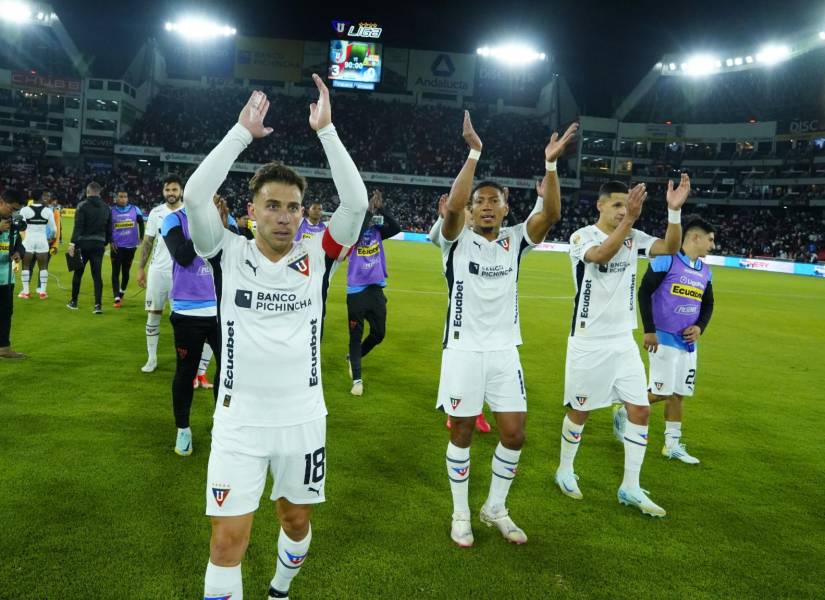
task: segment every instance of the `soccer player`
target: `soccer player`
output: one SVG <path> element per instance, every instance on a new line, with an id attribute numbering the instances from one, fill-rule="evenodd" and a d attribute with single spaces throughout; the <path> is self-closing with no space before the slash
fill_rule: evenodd
<path id="1" fill-rule="evenodd" d="M 128 191 L 121 189 L 117 191 L 115 205 L 111 208 L 112 222 L 112 239 L 110 256 L 112 268 L 112 286 L 115 308 L 120 308 L 129 280 L 129 274 L 136 250 L 144 235 L 145 225 L 142 211 L 136 206 L 129 203 Z"/>
<path id="2" fill-rule="evenodd" d="M 221 323 L 221 369 L 206 487 L 207 514 L 212 517 L 212 537 L 204 589 L 206 598 L 242 598 L 241 562 L 247 547 L 254 516 L 270 469 L 275 483 L 270 497 L 276 501 L 281 530 L 277 545 L 277 565 L 268 598 L 287 598 L 290 584 L 305 560 L 310 546 L 312 505 L 324 501 L 326 410 L 323 397 L 320 350 L 323 309 L 330 277 L 357 239 L 367 206 L 367 189 L 332 125 L 329 92 L 320 77 L 312 75 L 320 97 L 310 105 L 309 123 L 321 141 L 341 200 L 324 234 L 294 242 L 302 213 L 302 198 L 307 182 L 298 174 L 277 162 L 262 166 L 250 181 L 250 216 L 256 220 L 258 232 L 254 241 L 226 231 L 210 198 L 226 177 L 234 161 L 254 139 L 268 136 L 273 130 L 263 124 L 270 103 L 262 92 L 254 92 L 232 129 L 189 178 L 185 193 L 190 231 L 197 253 L 210 261 L 214 270 Z"/>
<path id="3" fill-rule="evenodd" d="M 307 216 L 302 219 L 296 235 L 296 241 L 303 239 L 310 238 L 320 233 L 323 233 L 327 226 L 325 223 L 321 222 L 323 208 L 320 200 L 315 199 L 310 201 L 306 204 L 307 208 Z"/>
<path id="4" fill-rule="evenodd" d="M 383 291 L 388 276 L 383 241 L 392 237 L 401 231 L 401 227 L 384 207 L 381 192 L 375 189 L 372 196 L 359 239 L 350 256 L 347 274 L 347 302 L 349 329 L 349 351 L 348 358 L 350 377 L 352 381 L 351 395 L 359 396 L 363 395 L 363 387 L 361 363 L 363 357 L 383 341 L 386 331 L 387 301 Z M 369 335 L 362 340 L 365 318 L 368 322 L 370 327 Z M 381 224 L 372 223 L 375 214 L 380 214 L 384 218 Z"/>
<path id="5" fill-rule="evenodd" d="M 164 203 L 155 207 L 150 211 L 143 239 L 138 269 L 138 285 L 146 289 L 145 307 L 147 312 L 146 335 L 148 360 L 141 370 L 146 373 L 153 372 L 157 366 L 157 353 L 161 316 L 171 288 L 172 261 L 165 243 L 155 244 L 155 240 L 161 235 L 161 228 L 165 217 L 183 206 L 182 181 L 177 174 L 169 174 L 163 181 L 163 189 Z M 148 283 L 145 268 L 151 254 L 152 255 Z"/>
<path id="6" fill-rule="evenodd" d="M 196 254 L 189 231 L 186 209 L 182 208 L 167 215 L 162 224 L 161 234 L 172 259 L 172 287 L 170 293 L 172 309 L 170 319 L 173 329 L 177 360 L 172 386 L 173 411 L 177 428 L 175 451 L 178 455 L 189 456 L 193 451 L 192 434 L 189 424 L 193 391 L 199 384 L 197 377 L 199 366 L 203 362 L 201 353 L 206 342 L 213 351 L 218 349 L 217 301 L 212 271 L 208 263 Z"/>
<path id="7" fill-rule="evenodd" d="M 524 379 L 517 348 L 521 343 L 517 294 L 517 281 L 522 257 L 537 243 L 542 242 L 551 227 L 561 216 L 559 182 L 556 171 L 556 161 L 573 138 L 578 126 L 572 124 L 561 138 L 554 132 L 544 152 L 546 170 L 542 185 L 543 209 L 521 224 L 502 229 L 502 223 L 509 211 L 504 188 L 495 182 L 483 181 L 473 186 L 473 178 L 483 145 L 472 126 L 469 112 L 464 113 L 463 136 L 471 151 L 451 189 L 441 230 L 441 247 L 449 295 L 437 406 L 444 409 L 451 418 L 452 424 L 446 455 L 446 465 L 453 498 L 451 539 L 460 546 L 469 547 L 474 543 L 468 499 L 468 486 L 470 467 L 470 446 L 474 424 L 486 400 L 495 416 L 501 439 L 493 454 L 491 483 L 488 497 L 480 511 L 480 520 L 488 526 L 496 526 L 507 541 L 519 544 L 527 542 L 527 536 L 509 517 L 506 500 L 521 455 L 527 406 Z M 473 229 L 464 228 L 464 210 L 469 201 L 473 218 Z"/>
<path id="8" fill-rule="evenodd" d="M 30 281 L 34 263 L 36 259 L 39 269 L 39 280 L 38 293 L 41 300 L 48 298 L 47 292 L 49 251 L 49 239 L 47 235 L 47 228 L 56 233 L 57 229 L 55 223 L 53 210 L 48 206 L 51 194 L 47 191 L 43 191 L 38 195 L 38 200 L 20 210 L 20 216 L 26 221 L 26 233 L 23 242 L 25 251 L 21 275 L 22 285 L 22 291 L 18 294 L 19 298 L 30 299 Z"/>
<path id="9" fill-rule="evenodd" d="M 644 514 L 662 517 L 666 511 L 653 502 L 640 486 L 639 477 L 646 450 L 650 409 L 646 391 L 644 367 L 632 334 L 637 325 L 635 301 L 637 258 L 641 250 L 651 257 L 676 253 L 681 241 L 681 208 L 689 195 L 690 181 L 687 174 L 682 174 L 679 186 L 674 189 L 672 180 L 667 187 L 668 223 L 665 239 L 661 240 L 633 228 L 647 197 L 645 185 L 640 183 L 629 190 L 625 184 L 615 181 L 602 184 L 597 203 L 599 217 L 596 223 L 577 230 L 570 238 L 570 255 L 575 288 L 574 311 L 567 346 L 565 369 L 564 404 L 568 408 L 562 427 L 560 462 L 554 479 L 564 494 L 575 499 L 582 499 L 573 464 L 590 411 L 611 406 L 614 399 L 624 403 L 628 417 L 623 436 L 625 454 L 624 477 L 618 492 L 618 499 L 621 504 L 638 507 Z"/>
<path id="10" fill-rule="evenodd" d="M 683 398 L 693 396 L 697 365 L 697 340 L 705 331 L 712 315 L 714 305 L 711 269 L 702 259 L 715 248 L 715 231 L 712 225 L 695 215 L 686 219 L 681 251 L 675 255 L 658 256 L 651 261 L 643 278 L 638 294 L 639 306 L 644 328 L 644 347 L 649 353 L 649 371 L 648 398 L 651 403 L 665 401 L 665 443 L 661 453 L 666 457 L 690 464 L 699 464 L 699 460 L 688 453 L 684 444 L 680 443 L 683 411 Z"/>

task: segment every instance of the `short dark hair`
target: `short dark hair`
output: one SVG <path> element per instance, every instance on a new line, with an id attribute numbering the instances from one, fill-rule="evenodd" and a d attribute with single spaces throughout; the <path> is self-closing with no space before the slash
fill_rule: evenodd
<path id="1" fill-rule="evenodd" d="M 181 187 L 183 187 L 183 183 L 181 178 L 177 173 L 172 173 L 167 175 L 163 178 L 162 183 L 164 187 L 167 185 L 177 183 Z"/>
<path id="2" fill-rule="evenodd" d="M 688 233 L 693 229 L 699 229 L 707 234 L 715 233 L 715 229 L 713 225 L 698 215 L 689 215 L 684 218 L 682 241 L 684 241 Z"/>
<path id="3" fill-rule="evenodd" d="M 99 195 L 102 189 L 101 185 L 96 181 L 92 181 L 87 184 L 86 188 L 87 192 L 93 195 Z"/>
<path id="4" fill-rule="evenodd" d="M 317 199 L 310 199 L 304 202 L 307 208 L 317 204 L 323 206 L 323 204 L 321 200 L 316 198 Z"/>
<path id="5" fill-rule="evenodd" d="M 491 187 L 499 191 L 506 200 L 507 198 L 507 194 L 504 187 L 500 184 L 494 181 L 488 180 L 484 180 L 475 185 L 471 193 L 471 199 L 480 188 L 485 187 Z"/>
<path id="6" fill-rule="evenodd" d="M 117 187 L 115 193 L 117 194 L 124 193 L 128 195 L 129 193 L 128 189 L 124 187 Z"/>
<path id="7" fill-rule="evenodd" d="M 302 199 L 307 186 L 307 182 L 305 178 L 292 169 L 279 162 L 271 162 L 260 167 L 249 181 L 249 190 L 253 199 L 267 182 L 276 182 L 295 186 L 299 189 Z"/>
<path id="8" fill-rule="evenodd" d="M 3 202 L 11 205 L 22 206 L 24 202 L 23 201 L 23 195 L 18 189 L 8 188 L 3 191 L 1 197 Z"/>
<path id="9" fill-rule="evenodd" d="M 616 193 L 621 194 L 627 194 L 629 191 L 628 187 L 624 182 L 613 180 L 602 184 L 599 190 L 599 198 L 608 197 L 612 194 Z"/>

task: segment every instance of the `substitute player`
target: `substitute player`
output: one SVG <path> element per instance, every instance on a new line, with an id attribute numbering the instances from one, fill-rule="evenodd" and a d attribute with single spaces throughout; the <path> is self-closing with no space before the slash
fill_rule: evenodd
<path id="1" fill-rule="evenodd" d="M 21 275 L 22 285 L 22 291 L 18 294 L 19 298 L 30 299 L 30 279 L 36 259 L 39 271 L 39 281 L 38 292 L 40 300 L 47 299 L 48 268 L 50 243 L 47 233 L 47 229 L 54 235 L 57 231 L 53 210 L 48 206 L 51 196 L 50 192 L 44 191 L 38 195 L 38 200 L 20 210 L 20 216 L 26 221 L 26 230 L 23 245 L 25 250 Z"/>
<path id="2" fill-rule="evenodd" d="M 647 445 L 649 412 L 643 364 L 632 334 L 637 325 L 635 301 L 638 252 L 646 252 L 648 256 L 675 254 L 681 241 L 681 208 L 690 193 L 690 179 L 684 173 L 677 189 L 669 181 L 667 190 L 668 224 L 665 240 L 661 240 L 633 228 L 647 197 L 645 185 L 640 183 L 629 191 L 625 184 L 615 181 L 602 184 L 597 202 L 598 222 L 575 231 L 570 240 L 570 255 L 576 292 L 565 366 L 564 404 L 568 408 L 562 427 L 560 462 L 554 479 L 564 494 L 575 499 L 582 499 L 573 464 L 590 411 L 611 406 L 614 400 L 625 403 L 628 419 L 623 434 L 625 457 L 624 477 L 618 492 L 619 503 L 638 507 L 644 514 L 664 516 L 666 511 L 654 503 L 640 486 L 639 476 Z"/>
<path id="3" fill-rule="evenodd" d="M 226 231 L 210 199 L 226 177 L 234 161 L 255 138 L 262 138 L 273 131 L 262 124 L 270 103 L 262 92 L 254 92 L 235 125 L 192 175 L 185 190 L 190 232 L 197 252 L 212 263 L 218 295 L 222 346 L 221 369 L 206 487 L 207 514 L 212 517 L 212 538 L 204 588 L 206 598 L 242 598 L 241 561 L 246 551 L 253 521 L 269 470 L 274 480 L 271 498 L 276 501 L 281 529 L 277 545 L 277 565 L 268 598 L 287 598 L 290 584 L 305 560 L 310 546 L 312 505 L 324 501 L 326 430 L 320 352 L 323 312 L 330 277 L 357 239 L 367 206 L 367 189 L 332 125 L 329 92 L 320 77 L 312 75 L 320 97 L 310 107 L 309 123 L 322 143 L 341 202 L 322 235 L 294 242 L 302 213 L 301 203 L 307 182 L 298 174 L 277 162 L 262 166 L 250 181 L 250 216 L 257 221 L 258 234 L 252 241 Z"/>
<path id="4" fill-rule="evenodd" d="M 665 401 L 665 444 L 662 450 L 663 456 L 689 464 L 699 464 L 699 460 L 689 454 L 681 440 L 683 398 L 693 396 L 697 369 L 698 339 L 705 331 L 712 315 L 714 305 L 711 269 L 702 259 L 715 248 L 715 231 L 713 226 L 699 217 L 687 218 L 681 251 L 675 255 L 658 256 L 649 264 L 638 293 L 639 306 L 645 333 L 644 346 L 649 352 L 649 371 L 648 398 L 651 403 Z"/>
<path id="5" fill-rule="evenodd" d="M 307 239 L 324 232 L 327 226 L 321 220 L 323 209 L 322 204 L 320 200 L 314 199 L 306 203 L 306 208 L 307 216 L 302 219 L 296 235 L 295 241 L 299 241 L 302 239 Z"/>
<path id="6" fill-rule="evenodd" d="M 114 301 L 113 308 L 120 308 L 129 280 L 130 271 L 136 250 L 145 232 L 145 224 L 142 211 L 136 206 L 129 203 L 128 191 L 124 189 L 118 189 L 115 204 L 111 209 L 112 221 L 112 236 L 110 257 L 112 269 L 112 286 Z"/>
<path id="7" fill-rule="evenodd" d="M 383 292 L 388 275 L 383 240 L 391 238 L 401 231 L 401 227 L 384 207 L 381 192 L 375 189 L 369 201 L 369 206 L 362 228 L 362 232 L 350 255 L 347 273 L 347 301 L 349 332 L 349 352 L 347 357 L 350 377 L 352 381 L 351 394 L 358 396 L 363 395 L 362 358 L 382 342 L 386 334 L 387 300 Z M 369 324 L 370 330 L 368 336 L 362 339 L 365 319 Z M 376 214 L 380 214 L 384 219 L 380 224 L 372 222 Z"/>
<path id="8" fill-rule="evenodd" d="M 495 182 L 482 181 L 473 188 L 473 178 L 483 145 L 472 126 L 469 112 L 464 113 L 463 137 L 470 148 L 469 156 L 454 182 L 447 202 L 440 237 L 449 297 L 437 405 L 451 417 L 452 426 L 446 454 L 446 465 L 453 498 L 451 539 L 460 546 L 467 547 L 474 543 L 468 499 L 468 485 L 470 469 L 470 446 L 474 425 L 486 399 L 495 416 L 501 439 L 493 454 L 491 483 L 488 497 L 480 511 L 480 520 L 489 526 L 496 526 L 507 541 L 519 544 L 527 542 L 526 534 L 509 517 L 506 500 L 521 455 L 527 406 L 524 379 L 517 348 L 521 343 L 517 283 L 522 257 L 537 243 L 543 241 L 551 226 L 559 220 L 561 214 L 559 181 L 556 172 L 556 161 L 573 138 L 578 126 L 573 124 L 561 138 L 554 132 L 544 152 L 546 171 L 543 182 L 544 208 L 522 224 L 502 229 L 502 223 L 509 211 L 505 189 Z M 473 218 L 473 229 L 464 228 L 464 210 L 469 200 Z"/>

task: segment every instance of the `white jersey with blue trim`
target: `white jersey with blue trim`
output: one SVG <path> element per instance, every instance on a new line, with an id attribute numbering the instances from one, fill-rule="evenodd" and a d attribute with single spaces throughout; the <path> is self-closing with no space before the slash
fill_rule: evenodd
<path id="1" fill-rule="evenodd" d="M 167 247 L 162 238 L 162 226 L 166 217 L 173 212 L 165 202 L 151 209 L 146 223 L 144 235 L 146 235 L 154 237 L 154 245 L 152 258 L 150 264 L 152 270 L 172 272 L 172 259 Z"/>
<path id="2" fill-rule="evenodd" d="M 517 284 L 521 258 L 536 245 L 530 240 L 523 223 L 512 227 L 501 229 L 496 240 L 490 241 L 470 229 L 464 229 L 454 242 L 440 238 L 445 277 L 448 285 L 449 301 L 443 344 L 445 348 L 473 351 L 488 351 L 509 349 L 521 345 L 522 341 L 520 330 Z"/>
<path id="3" fill-rule="evenodd" d="M 636 286 L 638 257 L 640 250 L 647 254 L 657 238 L 633 228 L 618 251 L 606 265 L 588 262 L 584 258 L 588 250 L 601 245 L 609 236 L 595 225 L 589 225 L 574 232 L 570 239 L 570 257 L 575 288 L 574 311 L 569 336 L 582 337 L 610 336 L 632 331 L 637 328 L 636 303 Z"/>

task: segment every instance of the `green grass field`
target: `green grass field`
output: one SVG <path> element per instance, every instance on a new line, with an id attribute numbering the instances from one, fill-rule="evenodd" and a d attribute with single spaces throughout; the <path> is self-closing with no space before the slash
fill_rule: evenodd
<path id="1" fill-rule="evenodd" d="M 701 345 L 697 395 L 685 408 L 684 439 L 703 463 L 696 467 L 669 462 L 660 456 L 664 429 L 661 404 L 654 408 L 642 483 L 669 514 L 655 521 L 617 503 L 615 495 L 623 468 L 623 448 L 612 438 L 610 411 L 596 412 L 585 430 L 576 465 L 585 499 L 578 502 L 561 495 L 552 479 L 558 459 L 565 344 L 571 309 L 572 283 L 567 256 L 537 253 L 525 259 L 520 291 L 524 344 L 521 350 L 530 407 L 525 448 L 508 503 L 515 520 L 530 537 L 527 546 L 513 547 L 474 519 L 475 548 L 458 550 L 448 538 L 452 504 L 443 460 L 448 437 L 442 414 L 434 410 L 446 294 L 436 247 L 390 241 L 387 246 L 390 273 L 387 340 L 364 360 L 365 396 L 350 397 L 346 365 L 345 272 L 337 273 L 331 288 L 323 350 L 325 394 L 329 411 L 327 501 L 314 515 L 311 554 L 291 589 L 291 598 L 803 598 L 823 597 L 820 576 L 825 568 L 825 464 L 822 441 L 825 407 L 822 389 L 825 330 L 825 281 L 784 275 L 715 269 L 716 312 Z M 54 259 L 48 300 L 15 301 L 13 347 L 30 355 L 27 361 L 0 363 L 0 549 L 0 598 L 200 599 L 211 528 L 203 512 L 212 394 L 197 390 L 193 410 L 194 454 L 187 459 L 175 455 L 171 395 L 174 354 L 171 329 L 164 315 L 157 372 L 147 375 L 139 371 L 145 360 L 143 295 L 132 282 L 123 310 L 111 309 L 108 259 L 104 266 L 104 315 L 92 316 L 91 280 L 87 272 L 78 312 L 66 310 L 70 280 L 61 255 Z M 244 565 L 245 598 L 264 598 L 274 570 L 278 527 L 266 489 Z M 474 438 L 470 504 L 477 514 L 489 487 L 491 454 L 498 440 L 494 432 Z"/>

